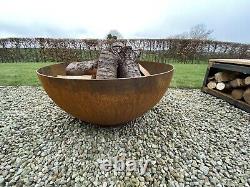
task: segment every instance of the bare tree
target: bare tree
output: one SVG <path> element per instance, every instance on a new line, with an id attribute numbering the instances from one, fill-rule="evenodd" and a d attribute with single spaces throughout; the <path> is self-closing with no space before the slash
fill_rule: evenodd
<path id="1" fill-rule="evenodd" d="M 184 39 L 191 39 L 204 40 L 211 39 L 210 35 L 213 33 L 213 30 L 208 30 L 206 26 L 207 25 L 201 24 L 196 24 L 198 25 L 193 26 L 190 30 L 189 32 L 183 32 L 183 33 L 172 36 L 169 38 Z"/>
<path id="2" fill-rule="evenodd" d="M 210 36 L 213 32 L 213 30 L 208 30 L 204 24 L 197 24 L 199 25 L 195 25 L 194 28 L 193 26 L 189 32 L 189 38 L 191 39 L 195 39 L 204 40 L 209 39 Z"/>

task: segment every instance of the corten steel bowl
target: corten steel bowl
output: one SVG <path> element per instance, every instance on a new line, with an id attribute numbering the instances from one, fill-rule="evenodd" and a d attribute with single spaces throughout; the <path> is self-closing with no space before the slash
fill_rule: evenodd
<path id="1" fill-rule="evenodd" d="M 68 113 L 75 117 L 84 121 L 105 126 L 122 124 L 130 121 L 140 116 L 157 104 L 168 88 L 173 74 L 173 66 L 167 64 L 152 62 L 143 62 L 145 61 L 139 63 L 148 70 L 151 75 L 146 77 L 130 78 L 124 78 L 108 80 L 97 80 L 95 79 L 87 80 L 67 79 L 55 77 L 58 75 L 65 75 L 65 68 L 69 63 L 64 63 L 52 65 L 41 68 L 36 72 L 41 82 L 44 89 L 56 104 Z"/>

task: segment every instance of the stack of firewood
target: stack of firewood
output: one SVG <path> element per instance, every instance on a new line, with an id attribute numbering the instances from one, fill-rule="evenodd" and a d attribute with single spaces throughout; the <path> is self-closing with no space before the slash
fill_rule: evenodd
<path id="1" fill-rule="evenodd" d="M 250 104 L 250 76 L 248 75 L 241 74 L 237 72 L 224 71 L 222 72 L 218 72 L 213 75 L 209 77 L 208 76 L 208 80 L 207 87 L 210 89 L 216 89 L 223 92 L 231 94 L 232 97 L 237 100 L 243 100 L 249 104 Z"/>
<path id="2" fill-rule="evenodd" d="M 148 71 L 137 62 L 140 56 L 140 50 L 133 50 L 131 46 L 126 46 L 120 42 L 113 42 L 106 48 L 102 50 L 100 54 L 98 59 L 89 61 L 77 62 L 73 62 L 69 64 L 66 68 L 66 76 L 60 75 L 57 76 L 69 79 L 105 79 L 126 78 L 130 78 L 151 75 Z"/>

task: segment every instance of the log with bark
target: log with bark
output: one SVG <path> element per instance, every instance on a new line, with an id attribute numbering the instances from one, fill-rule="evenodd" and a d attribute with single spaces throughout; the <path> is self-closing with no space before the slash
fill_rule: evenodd
<path id="1" fill-rule="evenodd" d="M 119 78 L 128 78 L 139 77 L 141 76 L 140 71 L 139 65 L 137 61 L 137 60 L 139 57 L 140 53 L 136 51 L 133 50 L 132 47 L 127 46 L 125 47 L 124 47 L 120 53 L 121 58 L 119 62 L 119 66 L 118 70 L 119 74 Z"/>
<path id="2" fill-rule="evenodd" d="M 244 84 L 246 85 L 250 85 L 250 76 L 246 77 L 244 80 Z"/>
<path id="3" fill-rule="evenodd" d="M 207 85 L 208 88 L 211 89 L 215 89 L 217 84 L 216 83 L 215 81 L 209 81 Z"/>
<path id="4" fill-rule="evenodd" d="M 229 82 L 230 87 L 232 88 L 236 88 L 240 87 L 245 86 L 244 80 L 239 78 L 237 78 Z"/>
<path id="5" fill-rule="evenodd" d="M 230 85 L 228 83 L 220 82 L 216 84 L 216 89 L 221 91 L 226 89 L 230 88 Z"/>
<path id="6" fill-rule="evenodd" d="M 96 74 L 97 62 L 97 60 L 93 60 L 91 61 L 75 62 L 70 63 L 66 68 L 66 75 L 76 76 L 85 75 L 92 75 Z"/>
<path id="7" fill-rule="evenodd" d="M 113 51 L 109 50 L 102 50 L 98 60 L 98 64 L 97 69 L 96 79 L 113 79 L 117 78 L 117 71 L 119 58 L 118 54 L 113 53 Z"/>
<path id="8" fill-rule="evenodd" d="M 244 91 L 243 89 L 233 89 L 231 93 L 231 95 L 234 99 L 238 100 L 242 99 Z"/>
<path id="9" fill-rule="evenodd" d="M 87 75 L 93 75 L 93 77 L 91 78 L 102 79 L 128 78 L 144 76 L 148 76 L 151 74 L 147 70 L 138 63 L 138 59 L 140 56 L 140 50 L 133 50 L 131 46 L 126 46 L 120 42 L 111 41 L 106 48 L 102 50 L 97 60 L 80 62 L 74 62 L 69 64 L 66 68 L 66 75 L 76 76 Z"/>
<path id="10" fill-rule="evenodd" d="M 214 75 L 216 81 L 219 82 L 225 82 L 230 81 L 236 78 L 238 74 L 239 73 L 230 72 L 224 71 L 226 72 L 219 72 Z"/>
<path id="11" fill-rule="evenodd" d="M 237 78 L 230 81 L 226 81 L 220 82 L 221 79 L 222 80 L 229 80 L 227 76 L 227 78 L 223 77 L 224 78 L 218 78 L 218 74 L 216 79 L 219 80 L 218 82 L 217 82 L 211 77 L 207 79 L 211 81 L 208 81 L 207 86 L 210 89 L 215 89 L 215 88 L 221 91 L 222 90 L 227 89 L 238 88 L 245 87 L 246 86 L 248 82 L 247 78 L 245 79 Z M 222 75 L 221 73 L 220 76 Z"/>
<path id="12" fill-rule="evenodd" d="M 250 88 L 247 88 L 243 94 L 243 97 L 245 101 L 249 104 L 250 104 Z"/>

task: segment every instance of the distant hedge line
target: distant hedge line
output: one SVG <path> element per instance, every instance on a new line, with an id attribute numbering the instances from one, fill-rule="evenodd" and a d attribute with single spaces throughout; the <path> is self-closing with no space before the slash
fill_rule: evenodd
<path id="1" fill-rule="evenodd" d="M 5 39 L 0 39 L 0 62 L 4 63 L 7 62 L 61 62 L 80 61 L 97 58 L 100 50 L 108 46 L 110 42 L 109 40 L 72 39 L 61 39 L 39 38 L 7 38 Z M 120 41 L 135 48 L 141 48 L 143 52 L 142 53 L 141 60 L 161 61 L 174 60 L 180 62 L 188 62 L 205 60 L 211 58 L 250 58 L 250 45 L 237 43 L 223 42 L 207 40 L 176 39 L 132 39 L 126 40 L 124 39 Z"/>

